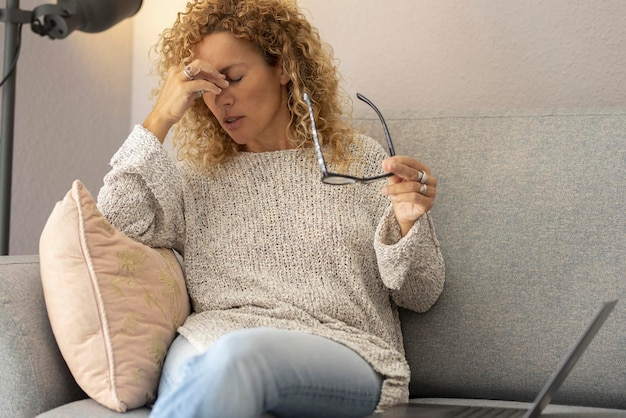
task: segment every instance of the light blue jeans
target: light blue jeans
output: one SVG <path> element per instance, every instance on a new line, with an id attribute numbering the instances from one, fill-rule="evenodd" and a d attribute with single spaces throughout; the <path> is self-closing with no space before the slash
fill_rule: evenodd
<path id="1" fill-rule="evenodd" d="M 373 413 L 380 397 L 382 378 L 366 361 L 349 348 L 325 338 L 300 332 L 267 328 L 254 328 L 236 331 L 226 335 L 212 345 L 202 354 L 183 337 L 178 335 L 168 351 L 159 387 L 159 396 L 150 416 L 154 418 L 214 417 L 223 418 L 259 418 L 265 411 L 277 417 L 307 418 L 312 417 L 354 418 L 367 416 Z"/>

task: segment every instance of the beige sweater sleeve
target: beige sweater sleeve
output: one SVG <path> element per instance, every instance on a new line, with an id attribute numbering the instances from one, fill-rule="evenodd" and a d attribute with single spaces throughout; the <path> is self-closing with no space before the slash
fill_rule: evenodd
<path id="1" fill-rule="evenodd" d="M 126 235 L 148 246 L 173 248 L 182 253 L 185 236 L 183 181 L 177 168 L 167 152 L 153 134 L 138 124 L 111 160 L 111 171 L 104 177 L 104 184 L 98 195 L 98 206 L 109 222 Z"/>
<path id="2" fill-rule="evenodd" d="M 445 266 L 430 214 L 422 216 L 405 237 L 401 237 L 399 229 L 391 208 L 387 209 L 377 229 L 375 239 L 375 247 L 379 269 L 383 282 L 390 290 L 393 300 L 398 306 L 418 312 L 423 312 L 429 309 L 437 300 L 443 290 L 445 275 Z"/>

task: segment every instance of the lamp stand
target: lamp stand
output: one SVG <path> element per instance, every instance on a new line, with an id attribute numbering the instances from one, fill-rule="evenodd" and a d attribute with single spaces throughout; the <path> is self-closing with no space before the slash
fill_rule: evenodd
<path id="1" fill-rule="evenodd" d="M 143 0 L 58 0 L 58 4 L 37 6 L 33 11 L 19 10 L 19 0 L 6 0 L 6 8 L 0 8 L 0 21 L 5 22 L 5 39 L 2 84 L 2 102 L 0 136 L 0 255 L 8 255 L 9 250 L 13 153 L 15 111 L 17 60 L 21 43 L 21 24 L 29 24 L 34 32 L 42 36 L 48 36 L 52 39 L 61 39 L 67 37 L 75 29 L 93 33 L 105 30 L 121 20 L 137 13 L 141 6 Z"/>
<path id="2" fill-rule="evenodd" d="M 16 68 L 12 68 L 12 72 L 2 87 L 2 111 L 0 147 L 0 255 L 8 255 L 9 247 L 12 178 L 13 146 L 15 111 L 16 83 Z M 19 0 L 7 0 L 5 12 L 8 18 L 5 22 L 5 31 L 4 54 L 3 72 L 11 71 L 11 67 L 16 64 L 16 48 L 18 44 L 18 33 L 19 23 L 11 20 L 11 13 L 19 11 Z"/>

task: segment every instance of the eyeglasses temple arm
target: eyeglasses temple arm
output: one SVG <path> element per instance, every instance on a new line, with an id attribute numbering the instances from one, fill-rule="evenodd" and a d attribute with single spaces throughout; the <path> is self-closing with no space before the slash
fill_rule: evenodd
<path id="1" fill-rule="evenodd" d="M 309 110 L 309 114 L 311 125 L 312 133 L 314 141 L 315 149 L 319 165 L 323 176 L 326 176 L 328 172 L 324 158 L 321 149 L 314 117 L 311 100 L 306 92 L 303 94 L 303 98 L 307 104 Z"/>
<path id="2" fill-rule="evenodd" d="M 360 93 L 357 93 L 357 98 L 368 104 L 377 114 L 382 124 L 385 137 L 388 145 L 390 156 L 395 156 L 395 151 L 388 128 L 386 122 L 378 108 L 368 99 Z"/>

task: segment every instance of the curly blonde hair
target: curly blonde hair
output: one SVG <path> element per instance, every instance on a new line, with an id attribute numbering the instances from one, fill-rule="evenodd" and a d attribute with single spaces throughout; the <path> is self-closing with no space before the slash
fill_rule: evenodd
<path id="1" fill-rule="evenodd" d="M 329 160 L 343 165 L 348 158 L 348 145 L 352 142 L 353 134 L 349 114 L 343 111 L 351 108 L 351 101 L 339 87 L 339 74 L 334 64 L 333 49 L 321 40 L 319 33 L 308 21 L 298 8 L 294 0 L 194 0 L 189 2 L 184 12 L 179 13 L 173 26 L 163 32 L 156 49 L 160 56 L 155 68 L 163 80 L 153 94 L 157 95 L 169 68 L 186 65 L 195 59 L 195 47 L 208 35 L 217 32 L 230 32 L 237 38 L 249 41 L 261 52 L 269 66 L 282 65 L 282 70 L 291 77 L 288 86 L 288 106 L 291 118 L 287 131 L 288 138 L 299 148 L 309 147 L 312 143 L 308 107 L 302 96 L 306 90 L 314 106 L 316 124 L 321 144 L 327 146 Z M 231 139 L 201 99 L 196 101 L 175 127 L 173 141 L 178 158 L 195 161 L 201 167 L 211 169 L 236 155 L 241 147 Z"/>

